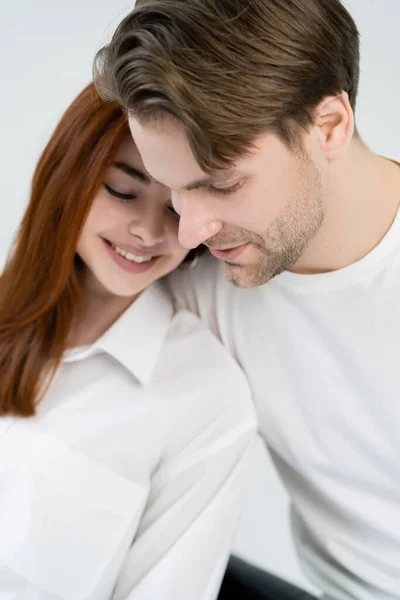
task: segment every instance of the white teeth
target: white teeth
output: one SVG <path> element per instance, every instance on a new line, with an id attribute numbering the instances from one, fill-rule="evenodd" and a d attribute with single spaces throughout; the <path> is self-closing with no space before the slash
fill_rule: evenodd
<path id="1" fill-rule="evenodd" d="M 141 263 L 150 261 L 153 257 L 151 255 L 150 257 L 140 256 L 135 255 L 117 246 L 112 245 L 113 249 L 119 254 L 128 260 L 137 263 Z"/>

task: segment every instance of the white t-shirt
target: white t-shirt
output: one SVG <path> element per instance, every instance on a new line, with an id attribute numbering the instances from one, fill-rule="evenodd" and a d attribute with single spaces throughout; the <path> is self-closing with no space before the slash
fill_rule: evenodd
<path id="1" fill-rule="evenodd" d="M 159 282 L 146 291 L 94 345 L 68 353 L 34 419 L 0 418 L 0 600 L 187 600 L 212 600 L 216 597 L 227 559 L 243 488 L 252 440 L 255 434 L 255 419 L 249 389 L 243 373 L 219 342 L 194 315 L 187 312 L 173 315 L 172 304 Z"/>
<path id="2" fill-rule="evenodd" d="M 302 565 L 309 578 L 328 595 L 341 600 L 400 599 L 400 213 L 380 244 L 361 260 L 346 268 L 326 274 L 300 275 L 286 272 L 260 287 L 245 290 L 235 288 L 225 281 L 216 260 L 207 256 L 184 278 L 174 274 L 168 283 L 179 304 L 197 312 L 212 328 L 243 367 L 251 385 L 258 413 L 260 430 L 291 497 L 291 512 L 294 537 Z"/>

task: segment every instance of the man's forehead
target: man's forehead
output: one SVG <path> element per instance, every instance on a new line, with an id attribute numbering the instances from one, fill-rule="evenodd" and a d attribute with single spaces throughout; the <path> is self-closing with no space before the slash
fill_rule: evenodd
<path id="1" fill-rule="evenodd" d="M 163 116 L 156 116 L 146 121 L 140 120 L 133 115 L 129 115 L 129 125 L 133 135 L 157 137 L 162 137 L 188 143 L 186 133 L 180 122 L 176 119 L 169 115 Z"/>
<path id="2" fill-rule="evenodd" d="M 175 178 L 175 171 L 179 170 L 181 177 L 187 172 L 186 180 L 197 179 L 205 176 L 205 174 L 197 163 L 193 154 L 188 140 L 182 126 L 169 118 L 162 120 L 143 123 L 132 117 L 129 120 L 130 130 L 148 171 L 154 179 L 162 181 L 161 173 L 168 173 Z"/>
<path id="3" fill-rule="evenodd" d="M 133 137 L 137 145 L 145 166 L 154 182 L 163 184 L 175 190 L 185 190 L 189 191 L 206 187 L 210 185 L 227 185 L 235 183 L 238 178 L 246 174 L 247 168 L 251 162 L 253 155 L 259 153 L 260 147 L 257 143 L 243 156 L 238 157 L 233 163 L 222 169 L 216 169 L 210 172 L 205 173 L 197 162 L 192 150 L 186 133 L 183 126 L 173 117 L 167 116 L 162 119 L 155 119 L 144 123 L 133 117 L 129 119 L 130 126 Z"/>

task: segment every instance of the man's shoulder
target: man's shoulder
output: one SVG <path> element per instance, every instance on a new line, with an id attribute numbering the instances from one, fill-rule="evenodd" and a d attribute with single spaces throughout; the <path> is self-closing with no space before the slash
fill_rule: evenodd
<path id="1" fill-rule="evenodd" d="M 178 269 L 167 277 L 164 282 L 173 299 L 176 310 L 187 310 L 199 316 L 219 339 L 232 350 L 235 345 L 234 340 L 241 329 L 252 326 L 257 315 L 263 314 L 264 304 L 263 300 L 264 292 L 260 287 L 245 289 L 238 288 L 224 278 L 222 263 L 210 255 L 204 255 L 193 268 L 184 268 Z"/>
<path id="2" fill-rule="evenodd" d="M 231 286 L 225 281 L 220 263 L 213 257 L 207 253 L 200 258 L 194 267 L 187 267 L 183 265 L 165 278 L 165 283 L 178 308 L 186 308 L 193 310 L 192 304 L 201 302 L 207 297 L 213 295 L 216 289 L 222 286 L 229 292 Z"/>
<path id="3" fill-rule="evenodd" d="M 176 310 L 187 310 L 199 316 L 216 335 L 221 338 L 219 327 L 221 316 L 227 312 L 225 308 L 231 301 L 231 297 L 235 292 L 235 288 L 225 280 L 222 267 L 218 260 L 207 254 L 201 257 L 195 266 L 191 268 L 184 265 L 166 277 L 163 282 L 172 298 Z"/>
<path id="4" fill-rule="evenodd" d="M 176 277 L 177 278 L 188 280 L 195 284 L 199 281 L 213 280 L 215 281 L 219 280 L 223 281 L 224 280 L 221 262 L 215 258 L 207 251 L 198 260 L 194 266 L 185 267 L 185 265 L 175 270 L 171 275 L 172 278 Z"/>

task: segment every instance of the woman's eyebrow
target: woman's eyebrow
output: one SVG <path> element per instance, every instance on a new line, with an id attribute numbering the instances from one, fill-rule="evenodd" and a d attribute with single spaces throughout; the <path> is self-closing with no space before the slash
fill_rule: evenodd
<path id="1" fill-rule="evenodd" d="M 124 162 L 118 161 L 113 163 L 113 166 L 124 172 L 126 174 L 133 178 L 138 180 L 144 184 L 149 185 L 152 181 L 149 176 L 140 170 Z"/>

